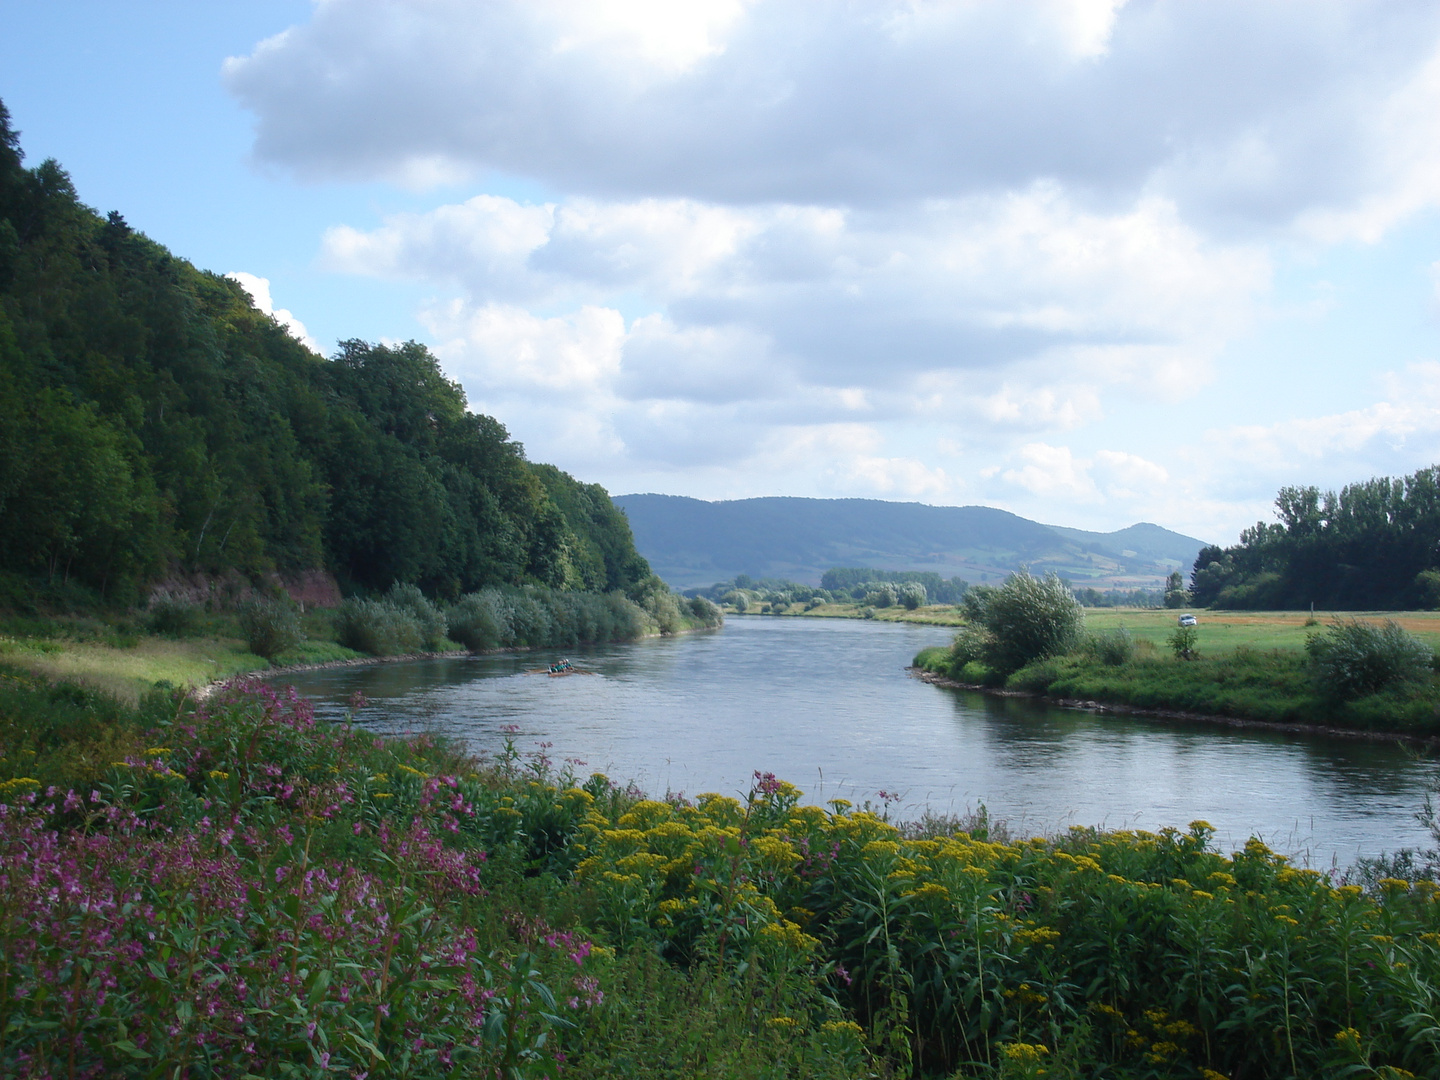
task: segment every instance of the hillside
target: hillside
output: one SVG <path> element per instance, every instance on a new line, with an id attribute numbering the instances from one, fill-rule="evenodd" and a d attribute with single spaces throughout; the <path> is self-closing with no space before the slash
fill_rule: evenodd
<path id="1" fill-rule="evenodd" d="M 630 587 L 649 573 L 604 489 L 532 463 L 498 420 L 469 412 L 463 392 L 419 343 L 386 346 L 347 340 L 330 359 L 309 351 L 255 305 L 236 282 L 198 269 L 129 227 L 118 211 L 103 217 L 81 202 L 66 172 L 52 159 L 28 170 L 5 108 L 0 104 L 0 607 L 139 602 L 157 579 L 184 575 L 234 583 L 291 580 L 327 570 L 348 590 L 379 590 L 402 581 L 447 598 L 489 584 L 608 590 Z"/>
<path id="2" fill-rule="evenodd" d="M 818 584 L 823 570 L 840 565 L 939 572 L 944 577 L 960 576 L 974 583 L 999 580 L 1024 563 L 1037 573 L 1053 569 L 1078 583 L 1103 588 L 1158 588 L 1173 569 L 1188 571 L 1203 542 L 1145 522 L 1107 534 L 1044 525 L 1002 510 L 979 506 L 949 507 L 859 499 L 760 498 L 713 502 L 677 496 L 632 493 L 614 499 L 627 514 L 639 551 L 668 583 L 680 588 L 708 585 L 742 573 Z"/>

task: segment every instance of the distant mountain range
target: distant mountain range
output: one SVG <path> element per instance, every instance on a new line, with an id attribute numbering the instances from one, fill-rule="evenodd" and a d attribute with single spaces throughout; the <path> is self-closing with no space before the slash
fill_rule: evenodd
<path id="1" fill-rule="evenodd" d="M 628 515 L 637 547 L 658 574 L 677 589 L 704 586 L 745 574 L 817 584 L 824 570 L 838 566 L 867 566 L 884 569 L 931 571 L 977 583 L 999 581 L 1023 564 L 1038 574 L 1052 569 L 1076 583 L 1100 588 L 1157 588 L 1173 569 L 1187 573 L 1204 542 L 1147 522 L 1107 534 L 1042 524 L 1002 510 L 979 506 L 949 507 L 875 500 L 773 497 L 713 502 L 678 496 L 631 493 L 613 499 Z"/>

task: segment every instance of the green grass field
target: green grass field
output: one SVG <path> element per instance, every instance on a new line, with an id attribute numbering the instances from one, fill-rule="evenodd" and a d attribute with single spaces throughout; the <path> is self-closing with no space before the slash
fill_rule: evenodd
<path id="1" fill-rule="evenodd" d="M 1440 612 L 1316 612 L 1313 625 L 1309 612 L 1212 611 L 1201 609 L 1090 608 L 1084 613 L 1087 630 L 1104 631 L 1124 627 L 1139 641 L 1149 641 L 1162 648 L 1177 625 L 1178 616 L 1188 611 L 1197 617 L 1200 651 L 1224 654 L 1242 646 L 1254 649 L 1303 649 L 1307 635 L 1331 625 L 1336 619 L 1356 618 L 1365 621 L 1393 620 L 1440 651 Z M 958 607 L 935 605 L 908 611 L 901 607 L 874 610 L 875 620 L 959 626 L 963 621 Z M 807 612 L 796 606 L 784 616 L 862 618 L 865 607 L 859 604 L 826 604 Z"/>
<path id="2" fill-rule="evenodd" d="M 316 609 L 302 617 L 307 640 L 275 657 L 273 664 L 248 650 L 234 615 L 203 615 L 183 636 L 146 634 L 135 617 L 111 616 L 8 617 L 0 622 L 0 662 L 51 680 L 72 680 L 133 703 L 160 681 L 179 687 L 197 687 L 234 676 L 268 669 L 358 658 L 364 655 L 334 642 L 330 612 Z"/>

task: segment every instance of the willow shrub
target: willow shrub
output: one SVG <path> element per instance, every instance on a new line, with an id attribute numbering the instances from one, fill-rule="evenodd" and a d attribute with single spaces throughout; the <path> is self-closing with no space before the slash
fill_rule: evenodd
<path id="1" fill-rule="evenodd" d="M 1324 632 L 1308 635 L 1305 647 L 1317 682 L 1327 695 L 1342 700 L 1350 700 L 1379 692 L 1391 686 L 1425 681 L 1430 678 L 1435 657 L 1431 648 L 1388 618 L 1378 625 L 1353 619 L 1339 620 Z"/>
<path id="2" fill-rule="evenodd" d="M 653 628 L 642 609 L 617 591 L 608 594 L 562 591 L 534 585 L 519 587 L 489 587 L 462 597 L 448 612 L 452 637 L 473 651 L 520 646 L 572 646 L 580 644 L 635 640 Z"/>

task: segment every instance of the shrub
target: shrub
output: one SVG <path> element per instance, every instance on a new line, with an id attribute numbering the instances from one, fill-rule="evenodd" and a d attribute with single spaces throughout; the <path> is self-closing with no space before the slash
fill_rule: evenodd
<path id="1" fill-rule="evenodd" d="M 723 622 L 723 614 L 720 607 L 705 597 L 697 596 L 690 599 L 688 603 L 692 617 L 700 621 L 704 626 L 709 627 L 720 626 Z"/>
<path id="2" fill-rule="evenodd" d="M 352 597 L 343 602 L 337 611 L 335 622 L 337 637 L 341 645 L 377 656 L 397 655 L 418 651 L 423 642 L 423 632 L 417 619 L 412 613 L 384 601 L 356 598 Z"/>
<path id="3" fill-rule="evenodd" d="M 168 637 L 179 638 L 194 633 L 199 623 L 201 608 L 191 602 L 168 596 L 156 596 L 149 604 L 146 620 L 147 627 L 151 633 Z"/>
<path id="4" fill-rule="evenodd" d="M 973 661 L 981 660 L 987 655 L 991 645 L 991 636 L 982 626 L 968 625 L 960 628 L 955 635 L 951 649 L 953 667 L 958 670 Z"/>
<path id="5" fill-rule="evenodd" d="M 914 610 L 926 604 L 928 598 L 925 586 L 918 582 L 908 582 L 900 586 L 898 592 L 900 603 L 908 610 Z"/>
<path id="6" fill-rule="evenodd" d="M 386 602 L 398 610 L 410 613 L 414 618 L 419 628 L 423 647 L 428 650 L 435 651 L 442 649 L 447 639 L 448 625 L 445 614 L 426 598 L 419 588 L 412 584 L 395 583 L 385 597 Z"/>
<path id="7" fill-rule="evenodd" d="M 1199 655 L 1197 647 L 1198 637 L 1198 632 L 1195 626 L 1179 626 L 1166 639 L 1176 659 L 1187 661 L 1197 659 Z"/>
<path id="8" fill-rule="evenodd" d="M 1122 627 L 1114 630 L 1090 634 L 1085 639 L 1083 650 L 1091 658 L 1101 663 L 1111 666 L 1120 666 L 1131 661 L 1135 653 L 1135 642 L 1129 631 Z"/>
<path id="9" fill-rule="evenodd" d="M 287 601 L 258 597 L 244 603 L 239 610 L 240 627 L 250 651 L 269 660 L 302 642 L 305 638 L 296 608 Z"/>
<path id="10" fill-rule="evenodd" d="M 481 652 L 500 647 L 508 642 L 508 626 L 496 603 L 499 593 L 491 588 L 463 596 L 451 609 L 448 615 L 449 634 L 457 641 L 473 652 Z"/>
<path id="11" fill-rule="evenodd" d="M 1338 621 L 1325 632 L 1307 636 L 1306 647 L 1312 672 L 1322 691 L 1335 698 L 1348 700 L 1375 693 L 1391 685 L 1425 680 L 1431 675 L 1433 658 L 1431 649 L 1392 620 L 1386 620 L 1378 625 L 1350 619 Z"/>
<path id="12" fill-rule="evenodd" d="M 1005 676 L 1034 660 L 1066 653 L 1076 644 L 1083 629 L 1083 609 L 1067 585 L 1052 573 L 1040 580 L 1022 570 L 984 599 L 981 623 L 993 635 L 985 657 L 989 665 Z"/>
<path id="13" fill-rule="evenodd" d="M 869 605 L 881 608 L 887 608 L 895 604 L 898 598 L 897 591 L 893 585 L 887 584 L 882 584 L 875 587 L 869 588 L 864 597 L 864 602 Z"/>

